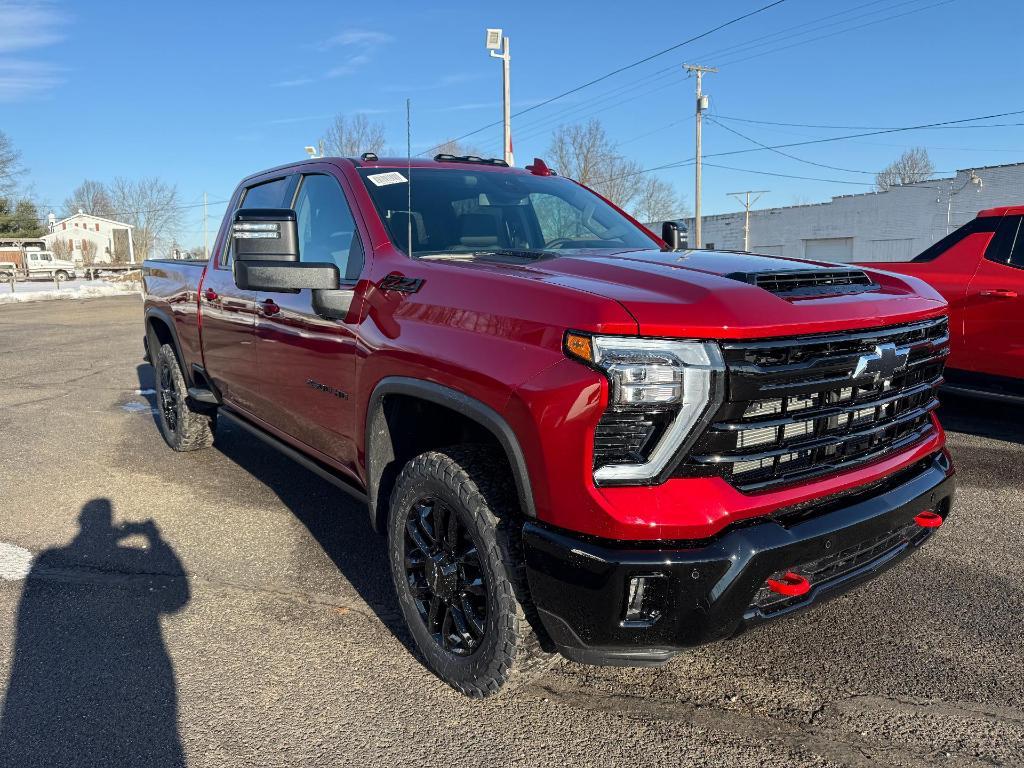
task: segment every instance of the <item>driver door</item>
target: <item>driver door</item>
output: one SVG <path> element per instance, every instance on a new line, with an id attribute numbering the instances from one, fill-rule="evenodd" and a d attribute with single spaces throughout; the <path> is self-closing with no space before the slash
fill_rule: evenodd
<path id="1" fill-rule="evenodd" d="M 356 381 L 357 334 L 355 326 L 343 321 L 323 318 L 313 310 L 311 290 L 304 289 L 295 293 L 260 291 L 257 295 L 256 345 L 260 382 L 261 418 L 283 434 L 306 445 L 355 475 L 356 470 L 354 389 Z M 363 267 L 364 255 L 360 234 L 340 180 L 327 171 L 302 175 L 294 201 L 301 262 L 336 262 L 343 286 L 355 286 Z"/>

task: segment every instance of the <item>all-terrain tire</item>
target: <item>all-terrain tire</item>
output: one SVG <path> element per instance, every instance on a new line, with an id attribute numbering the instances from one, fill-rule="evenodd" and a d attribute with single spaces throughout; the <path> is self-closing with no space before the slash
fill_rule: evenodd
<path id="1" fill-rule="evenodd" d="M 392 575 L 401 608 L 417 647 L 429 668 L 447 683 L 467 696 L 481 698 L 508 691 L 541 675 L 562 657 L 544 649 L 549 643 L 543 635 L 529 597 L 521 544 L 521 523 L 506 457 L 488 446 L 469 445 L 424 453 L 411 460 L 401 471 L 389 502 L 388 543 Z M 478 553 L 477 572 L 481 575 L 486 599 L 483 636 L 470 655 L 458 655 L 445 649 L 428 627 L 417 606 L 406 565 L 410 540 L 406 534 L 411 512 L 426 499 L 438 500 L 456 515 Z"/>
<path id="2" fill-rule="evenodd" d="M 164 344 L 159 349 L 153 362 L 156 370 L 157 419 L 164 439 L 173 450 L 181 452 L 192 451 L 211 446 L 214 440 L 216 414 L 195 408 L 189 401 L 187 387 L 177 355 L 170 344 Z"/>

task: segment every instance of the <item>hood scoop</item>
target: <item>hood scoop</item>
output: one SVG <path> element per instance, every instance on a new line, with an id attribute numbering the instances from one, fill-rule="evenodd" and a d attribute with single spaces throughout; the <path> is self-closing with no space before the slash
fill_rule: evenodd
<path id="1" fill-rule="evenodd" d="M 726 277 L 751 284 L 777 295 L 790 298 L 813 297 L 867 292 L 879 288 L 864 271 L 855 269 L 800 269 L 790 270 L 755 272 L 739 272 L 726 275 Z"/>

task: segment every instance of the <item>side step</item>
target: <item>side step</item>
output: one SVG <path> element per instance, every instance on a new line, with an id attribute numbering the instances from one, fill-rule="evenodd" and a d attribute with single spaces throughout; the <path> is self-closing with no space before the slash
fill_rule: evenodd
<path id="1" fill-rule="evenodd" d="M 367 504 L 369 499 L 364 492 L 350 483 L 345 478 L 323 463 L 305 455 L 242 417 L 226 409 L 220 409 L 218 418 L 227 420 L 251 434 L 294 461 L 348 494 L 360 503 Z"/>
<path id="2" fill-rule="evenodd" d="M 962 385 L 954 385 L 946 384 L 941 387 L 941 392 L 965 397 L 969 397 L 989 400 L 1016 405 L 1024 405 L 1024 395 L 1018 395 L 981 389 Z"/>
<path id="3" fill-rule="evenodd" d="M 215 393 L 208 389 L 194 386 L 187 389 L 189 398 L 197 402 L 213 405 L 218 405 L 221 403 Z"/>

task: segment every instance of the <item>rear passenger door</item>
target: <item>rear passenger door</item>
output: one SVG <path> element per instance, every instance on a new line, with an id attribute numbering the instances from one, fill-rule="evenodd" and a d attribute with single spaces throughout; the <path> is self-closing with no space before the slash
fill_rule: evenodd
<path id="1" fill-rule="evenodd" d="M 305 289 L 297 293 L 261 292 L 257 295 L 257 355 L 261 384 L 260 415 L 269 425 L 355 475 L 356 470 L 354 393 L 356 373 L 357 339 L 355 327 L 344 321 L 322 318 L 312 308 L 312 291 Z M 332 262 L 338 265 L 342 286 L 355 286 L 364 266 L 363 242 L 340 179 L 327 171 L 302 175 L 292 206 L 296 216 L 301 262 Z"/>
<path id="2" fill-rule="evenodd" d="M 256 318 L 256 292 L 238 289 L 233 276 L 233 244 L 230 237 L 230 224 L 234 217 L 233 210 L 228 215 L 227 233 L 217 247 L 212 268 L 207 270 L 200 296 L 202 311 L 202 334 L 204 365 L 227 403 L 248 412 L 256 412 L 259 390 L 259 377 L 256 365 L 255 324 Z M 288 207 L 297 177 L 287 176 L 257 182 L 243 191 L 238 209 Z"/>
<path id="3" fill-rule="evenodd" d="M 968 287 L 964 323 L 966 348 L 969 352 L 970 370 L 989 375 L 1024 379 L 1024 227 L 1021 216 L 1004 216 Z"/>

